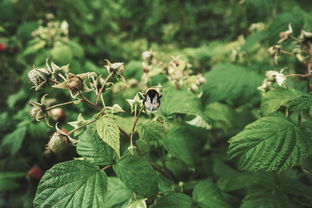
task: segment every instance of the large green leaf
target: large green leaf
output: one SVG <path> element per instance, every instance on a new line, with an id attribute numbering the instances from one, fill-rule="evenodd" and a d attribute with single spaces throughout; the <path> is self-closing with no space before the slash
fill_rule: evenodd
<path id="1" fill-rule="evenodd" d="M 156 204 L 156 208 L 193 208 L 194 206 L 193 207 L 194 201 L 193 203 L 192 198 L 187 195 L 180 193 L 171 193 L 165 196 L 164 196 L 157 200 Z"/>
<path id="2" fill-rule="evenodd" d="M 198 140 L 194 139 L 194 135 L 185 128 L 177 128 L 169 131 L 167 136 L 163 141 L 166 150 L 173 156 L 183 161 L 184 163 L 193 168 L 195 167 L 195 156 L 196 156 L 198 152 L 199 142 Z"/>
<path id="3" fill-rule="evenodd" d="M 160 111 L 163 115 L 168 116 L 170 116 L 174 114 L 182 114 L 197 115 L 201 115 L 201 105 L 199 99 L 192 93 L 186 90 L 179 90 L 173 89 L 171 88 L 164 92 L 163 96 L 161 100 Z"/>
<path id="4" fill-rule="evenodd" d="M 111 115 L 103 115 L 100 119 L 96 121 L 96 127 L 98 135 L 101 137 L 104 142 L 105 142 L 115 150 L 118 155 L 120 155 L 120 131 L 118 126 L 116 122 L 112 117 Z"/>
<path id="5" fill-rule="evenodd" d="M 260 75 L 250 69 L 245 68 L 237 65 L 229 64 L 220 64 L 215 67 L 209 72 L 205 76 L 207 83 L 203 87 L 203 94 L 202 99 L 207 103 L 209 102 L 224 101 L 237 104 L 239 103 L 242 104 L 249 102 L 254 99 L 258 98 L 257 95 L 258 93 L 257 88 L 261 83 L 263 79 Z"/>
<path id="6" fill-rule="evenodd" d="M 57 208 L 62 207 L 70 207 L 74 208 L 79 207 L 93 207 L 95 208 L 104 206 L 104 200 L 107 188 L 107 177 L 104 171 L 100 170 L 97 166 L 85 161 L 74 160 L 57 164 L 45 173 L 39 184 L 34 201 L 34 207 L 53 207 Z"/>
<path id="7" fill-rule="evenodd" d="M 137 156 L 129 155 L 124 155 L 113 167 L 117 175 L 126 186 L 131 190 L 137 194 L 142 197 L 148 197 L 152 198 L 156 196 L 158 188 L 158 177 L 156 173 L 146 160 Z"/>
<path id="8" fill-rule="evenodd" d="M 97 133 L 95 124 L 90 124 L 87 128 L 79 137 L 78 144 L 76 149 L 78 154 L 85 158 L 86 160 L 90 162 L 98 165 L 102 165 L 113 164 L 117 156 L 115 151 L 99 137 L 98 133 Z"/>
<path id="9" fill-rule="evenodd" d="M 108 181 L 107 192 L 105 199 L 105 208 L 119 208 L 126 207 L 129 202 L 131 198 L 131 192 L 119 178 L 115 177 L 108 177 Z"/>
<path id="10" fill-rule="evenodd" d="M 221 208 L 227 208 L 231 207 L 225 200 L 222 194 L 218 188 L 211 180 L 208 179 L 203 181 L 198 182 L 194 188 L 193 193 L 193 200 L 202 205 L 206 207 Z"/>
<path id="11" fill-rule="evenodd" d="M 278 89 L 274 89 L 265 94 L 262 99 L 261 109 L 264 115 L 268 115 L 276 111 L 282 106 L 286 106 L 287 103 L 292 100 L 299 96 L 298 93 L 295 92 L 288 89 L 280 88 Z"/>
<path id="12" fill-rule="evenodd" d="M 141 139 L 145 141 L 156 141 L 165 138 L 167 134 L 167 132 L 163 125 L 160 123 L 159 122 L 150 120 L 151 121 L 142 122 L 137 125 L 137 127 L 140 138 Z"/>
<path id="13" fill-rule="evenodd" d="M 229 140 L 230 144 L 228 152 L 231 158 L 238 159 L 238 165 L 241 170 L 256 171 L 261 170 L 266 171 L 281 171 L 291 167 L 300 163 L 312 153 L 312 141 L 310 137 L 305 137 L 301 131 L 296 125 L 285 119 L 277 117 L 264 117 L 250 124 L 240 133 Z"/>

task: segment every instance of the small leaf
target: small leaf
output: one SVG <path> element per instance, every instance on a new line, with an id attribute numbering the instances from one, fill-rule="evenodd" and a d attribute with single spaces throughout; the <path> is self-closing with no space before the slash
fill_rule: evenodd
<path id="1" fill-rule="evenodd" d="M 156 203 L 156 208 L 194 208 L 192 198 L 187 195 L 180 193 L 171 193 L 158 199 Z"/>
<path id="2" fill-rule="evenodd" d="M 194 137 L 187 129 L 183 128 L 176 128 L 178 129 L 174 129 L 170 130 L 167 136 L 163 141 L 166 150 L 175 157 L 181 160 L 187 165 L 193 168 L 195 167 L 195 157 L 198 151 L 199 144 L 197 140 L 194 139 Z"/>
<path id="3" fill-rule="evenodd" d="M 231 207 L 225 200 L 221 192 L 218 188 L 210 179 L 198 182 L 194 188 L 193 193 L 193 200 L 197 202 L 201 205 L 203 205 L 207 207 L 220 208 L 227 208 Z"/>
<path id="4" fill-rule="evenodd" d="M 147 208 L 147 206 L 145 200 L 147 199 L 140 199 L 142 200 L 137 200 L 130 203 L 126 208 Z"/>
<path id="5" fill-rule="evenodd" d="M 79 137 L 78 144 L 76 149 L 78 154 L 85 158 L 88 161 L 95 164 L 100 165 L 104 165 L 113 164 L 117 156 L 114 150 L 100 138 L 96 130 L 96 128 L 95 124 L 90 124 L 87 128 Z"/>
<path id="6" fill-rule="evenodd" d="M 228 152 L 231 158 L 237 158 L 239 168 L 243 170 L 254 171 L 281 171 L 294 166 L 300 163 L 312 153 L 312 141 L 310 137 L 305 137 L 301 131 L 296 125 L 285 119 L 277 117 L 264 117 L 250 124 L 241 132 L 229 140 L 230 145 Z"/>
<path id="7" fill-rule="evenodd" d="M 105 142 L 115 150 L 118 156 L 120 156 L 120 139 L 119 141 L 120 135 L 120 131 L 118 126 L 115 120 L 109 115 L 103 115 L 100 119 L 96 121 L 96 127 L 98 135 L 99 135 L 104 142 Z"/>
<path id="8" fill-rule="evenodd" d="M 261 109 L 264 115 L 268 115 L 276 111 L 282 106 L 286 106 L 287 103 L 292 100 L 299 96 L 297 93 L 288 89 L 278 88 L 280 89 L 274 89 L 265 94 L 262 99 Z"/>
<path id="9" fill-rule="evenodd" d="M 159 122 L 150 120 L 151 121 L 142 122 L 137 125 L 137 127 L 140 138 L 141 139 L 145 141 L 155 141 L 160 140 L 166 137 L 167 133 L 167 132 L 163 125 L 160 123 Z"/>
<path id="10" fill-rule="evenodd" d="M 15 155 L 20 149 L 22 145 L 24 138 L 26 134 L 26 130 L 27 130 L 25 126 L 23 126 L 16 129 L 16 130 L 9 134 L 4 137 L 1 144 L 1 149 L 2 147 L 3 151 L 9 151 L 11 155 Z"/>
<path id="11" fill-rule="evenodd" d="M 120 159 L 113 167 L 117 175 L 125 184 L 128 188 L 140 196 L 145 197 L 152 198 L 156 196 L 158 188 L 158 177 L 156 173 L 153 169 L 149 164 L 149 163 L 142 158 L 136 156 L 130 155 L 126 155 L 120 158 Z"/>
<path id="12" fill-rule="evenodd" d="M 70 207 L 74 208 L 79 207 L 104 207 L 104 200 L 107 188 L 107 177 L 104 171 L 101 171 L 97 166 L 85 161 L 74 160 L 57 164 L 47 171 L 40 181 L 34 201 L 34 207 Z"/>

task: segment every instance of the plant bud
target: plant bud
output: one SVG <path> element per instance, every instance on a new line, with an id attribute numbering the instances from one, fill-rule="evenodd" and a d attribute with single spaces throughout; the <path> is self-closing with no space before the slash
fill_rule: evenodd
<path id="1" fill-rule="evenodd" d="M 305 44 L 312 43 L 312 32 L 307 32 L 303 30 L 302 30 L 300 35 L 298 39 L 299 39 L 300 43 Z"/>
<path id="2" fill-rule="evenodd" d="M 29 113 L 30 116 L 34 118 L 38 121 L 42 118 L 44 117 L 43 114 L 42 108 L 38 106 L 34 105 L 30 112 Z"/>
<path id="3" fill-rule="evenodd" d="M 144 51 L 142 54 L 142 56 L 143 60 L 149 63 L 151 63 L 153 59 L 154 55 L 152 51 Z"/>
<path id="4" fill-rule="evenodd" d="M 200 84 L 202 84 L 206 82 L 206 79 L 204 77 L 200 76 L 199 75 L 197 79 Z"/>
<path id="5" fill-rule="evenodd" d="M 46 153 L 50 153 L 52 152 L 56 153 L 62 151 L 68 144 L 68 136 L 61 130 L 57 130 L 52 136 L 46 147 Z"/>
<path id="6" fill-rule="evenodd" d="M 79 77 L 75 76 L 70 78 L 69 78 L 66 84 L 66 87 L 71 91 L 73 95 L 77 94 L 79 91 L 83 89 L 83 82 Z"/>
<path id="7" fill-rule="evenodd" d="M 61 108 L 52 108 L 54 109 L 50 110 L 50 115 L 53 120 L 57 122 L 61 122 L 65 120 L 66 116 L 65 111 Z"/>

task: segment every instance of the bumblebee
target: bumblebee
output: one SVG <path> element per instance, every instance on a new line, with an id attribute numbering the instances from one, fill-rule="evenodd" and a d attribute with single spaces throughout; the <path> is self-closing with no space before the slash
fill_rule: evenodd
<path id="1" fill-rule="evenodd" d="M 160 98 L 163 96 L 159 93 L 159 89 L 155 88 L 148 88 L 144 94 L 143 95 L 143 104 L 147 112 L 156 112 L 158 109 L 160 105 Z"/>

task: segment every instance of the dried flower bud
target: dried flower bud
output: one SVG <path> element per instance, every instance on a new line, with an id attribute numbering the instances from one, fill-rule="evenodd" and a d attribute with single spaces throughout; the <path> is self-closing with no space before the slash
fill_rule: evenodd
<path id="1" fill-rule="evenodd" d="M 299 39 L 300 43 L 305 44 L 312 43 L 312 32 L 307 32 L 303 30 L 302 30 L 300 35 L 298 39 Z"/>
<path id="2" fill-rule="evenodd" d="M 62 151 L 68 144 L 68 137 L 65 133 L 60 130 L 57 130 L 52 136 L 48 143 L 46 147 L 46 153 L 56 152 L 55 153 Z"/>
<path id="3" fill-rule="evenodd" d="M 38 90 L 47 82 L 49 77 L 50 77 L 51 73 L 48 69 L 44 68 L 35 68 L 28 72 L 28 76 L 29 80 L 33 83 L 36 90 Z"/>
<path id="4" fill-rule="evenodd" d="M 75 76 L 70 78 L 69 78 L 66 84 L 66 87 L 70 90 L 73 95 L 77 94 L 81 89 L 82 91 L 83 86 L 83 82 L 79 77 Z"/>
<path id="5" fill-rule="evenodd" d="M 106 70 L 107 68 L 108 73 L 112 73 L 113 72 L 114 74 L 122 76 L 124 71 L 124 64 L 122 62 L 110 63 L 107 59 L 106 62 L 107 60 L 107 65 L 105 65 Z"/>
<path id="6" fill-rule="evenodd" d="M 34 105 L 30 112 L 29 113 L 30 116 L 34 118 L 38 121 L 42 119 L 44 117 L 43 112 L 41 107 Z"/>
<path id="7" fill-rule="evenodd" d="M 152 51 L 144 51 L 142 54 L 142 56 L 143 60 L 150 64 L 152 62 L 154 55 Z"/>
<path id="8" fill-rule="evenodd" d="M 195 92 L 198 91 L 198 86 L 196 84 L 192 84 L 190 87 L 191 90 Z"/>
<path id="9" fill-rule="evenodd" d="M 200 84 L 202 84 L 206 82 L 206 79 L 202 76 L 200 74 L 197 78 L 197 79 Z"/>
<path id="10" fill-rule="evenodd" d="M 288 39 L 288 38 L 292 35 L 293 31 L 290 23 L 288 26 L 288 30 L 286 31 L 280 32 L 279 37 L 280 37 L 280 41 L 279 39 L 278 43 L 281 43 Z"/>
<path id="11" fill-rule="evenodd" d="M 279 72 L 275 71 L 267 71 L 265 77 L 266 75 L 267 80 L 271 82 L 275 82 L 274 81 L 280 86 L 283 86 L 287 79 L 287 77 L 283 74 Z"/>

